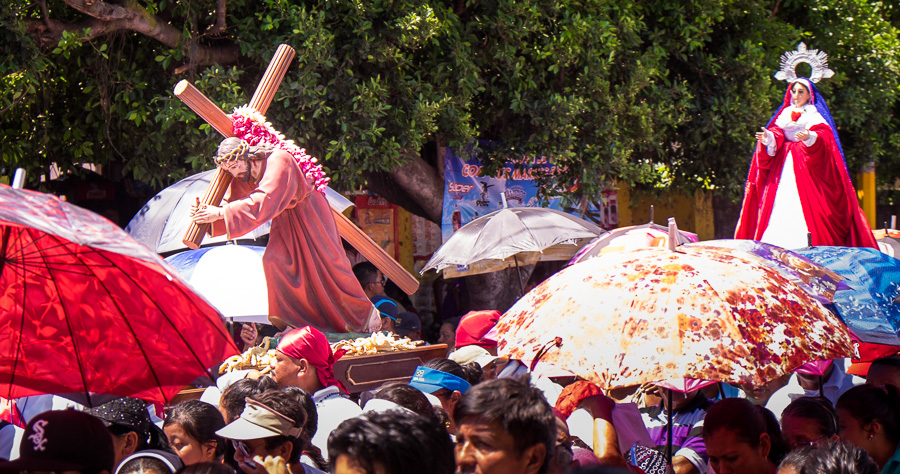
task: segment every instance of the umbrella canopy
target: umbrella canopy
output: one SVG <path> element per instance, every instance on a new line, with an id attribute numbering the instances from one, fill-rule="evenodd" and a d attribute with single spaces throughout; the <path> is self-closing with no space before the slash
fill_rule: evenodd
<path id="1" fill-rule="evenodd" d="M 266 247 L 260 246 L 220 245 L 185 251 L 168 257 L 165 259 L 189 282 L 196 292 L 203 296 L 225 316 L 240 321 L 268 322 L 268 298 L 266 282 L 261 260 Z M 222 278 L 229 274 L 234 278 Z"/>
<path id="2" fill-rule="evenodd" d="M 876 344 L 900 346 L 900 261 L 872 248 L 820 246 L 794 250 L 799 254 L 843 276 L 849 288 L 836 293 L 833 303 L 836 310 L 843 320 L 861 341 Z"/>
<path id="3" fill-rule="evenodd" d="M 647 224 L 619 228 L 604 232 L 581 249 L 569 263 L 572 264 L 610 252 L 652 247 L 668 247 L 669 228 L 651 222 Z M 685 231 L 678 231 L 676 246 L 698 241 L 698 235 Z"/>
<path id="4" fill-rule="evenodd" d="M 41 393 L 100 393 L 134 397 L 165 403 L 186 385 L 238 351 L 215 308 L 193 292 L 167 263 L 106 219 L 50 195 L 0 186 L 0 361 L 0 397 L 11 399 Z"/>
<path id="5" fill-rule="evenodd" d="M 439 271 L 446 269 L 454 270 L 455 276 L 493 272 L 516 265 L 529 264 L 542 260 L 568 260 L 585 244 L 602 232 L 601 228 L 575 216 L 556 210 L 543 208 L 522 207 L 501 209 L 476 219 L 459 229 L 437 250 L 423 268 L 421 274 L 431 269 Z"/>
<path id="6" fill-rule="evenodd" d="M 797 256 L 802 263 L 789 279 L 785 270 L 769 264 L 764 258 L 750 252 L 695 243 L 680 246 L 675 250 L 652 248 L 606 254 L 568 267 L 551 277 L 516 303 L 498 322 L 498 354 L 516 359 L 533 360 L 537 352 L 556 337 L 560 345 L 547 351 L 542 360 L 567 369 L 607 389 L 681 378 L 718 381 L 759 386 L 811 360 L 845 357 L 853 351 L 847 327 L 820 302 L 832 298 L 840 277 Z"/>
<path id="7" fill-rule="evenodd" d="M 166 188 L 149 200 L 127 225 L 125 231 L 136 240 L 158 253 L 168 253 L 189 248 L 181 242 L 191 222 L 190 215 L 190 208 L 197 198 L 202 199 L 215 172 L 214 169 L 190 176 Z M 325 195 L 331 205 L 341 211 L 352 205 L 350 201 L 330 188 L 326 188 Z M 270 224 L 266 223 L 240 238 L 249 240 L 268 235 Z M 214 237 L 207 236 L 204 240 L 204 245 L 225 242 L 227 238 L 223 235 Z"/>

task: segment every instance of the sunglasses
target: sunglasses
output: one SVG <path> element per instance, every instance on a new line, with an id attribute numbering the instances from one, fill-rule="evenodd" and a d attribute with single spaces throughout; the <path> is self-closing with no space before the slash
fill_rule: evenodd
<path id="1" fill-rule="evenodd" d="M 252 461 L 253 457 L 250 453 L 254 450 L 248 445 L 244 441 L 232 440 L 232 444 L 236 451 L 240 452 L 244 458 L 243 462 L 252 468 L 256 468 L 257 467 L 256 463 Z"/>

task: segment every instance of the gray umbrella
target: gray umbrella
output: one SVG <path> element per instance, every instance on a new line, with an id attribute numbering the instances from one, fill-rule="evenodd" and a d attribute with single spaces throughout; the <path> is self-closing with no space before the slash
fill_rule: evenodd
<path id="1" fill-rule="evenodd" d="M 182 242 L 185 232 L 190 224 L 190 208 L 196 198 L 203 198 L 215 170 L 209 170 L 188 177 L 166 188 L 149 200 L 126 226 L 125 231 L 138 241 L 157 253 L 163 254 L 188 249 Z M 353 204 L 340 194 L 330 188 L 326 188 L 326 197 L 332 207 L 342 211 Z M 254 240 L 269 233 L 270 224 L 266 223 L 240 238 Z M 207 237 L 203 240 L 204 245 L 224 242 L 228 239 L 223 236 Z"/>
<path id="2" fill-rule="evenodd" d="M 459 229 L 437 250 L 423 268 L 422 273 L 431 269 L 444 272 L 445 276 L 459 276 L 497 271 L 504 268 L 534 263 L 541 260 L 568 260 L 585 244 L 602 232 L 601 228 L 576 216 L 552 209 L 527 207 L 502 209 L 478 218 Z"/>

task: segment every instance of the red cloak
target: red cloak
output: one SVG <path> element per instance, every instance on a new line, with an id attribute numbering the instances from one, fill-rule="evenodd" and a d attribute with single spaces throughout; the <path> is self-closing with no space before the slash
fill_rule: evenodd
<path id="1" fill-rule="evenodd" d="M 857 197 L 832 130 L 827 123 L 820 123 L 809 128 L 818 135 L 815 141 L 809 148 L 801 141 L 794 142 L 785 138 L 784 133 L 773 118 L 768 128 L 775 136 L 776 150 L 775 156 L 769 156 L 764 145 L 757 144 L 746 185 L 742 210 L 735 234 L 736 239 L 760 240 L 768 225 L 786 156 L 791 153 L 795 177 L 804 216 L 811 238 L 811 245 L 845 246 L 878 248 L 867 219 L 858 204 Z M 790 103 L 790 89 L 784 103 L 775 117 Z"/>

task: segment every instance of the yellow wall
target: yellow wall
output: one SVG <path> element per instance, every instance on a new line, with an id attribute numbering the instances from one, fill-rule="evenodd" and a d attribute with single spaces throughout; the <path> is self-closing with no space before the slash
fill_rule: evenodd
<path id="1" fill-rule="evenodd" d="M 675 217 L 678 229 L 696 233 L 701 241 L 714 239 L 715 233 L 711 194 L 708 192 L 689 195 L 674 190 L 656 197 L 646 193 L 635 192 L 626 185 L 619 183 L 617 195 L 620 227 L 650 223 L 650 206 L 654 206 L 654 215 L 653 219 L 655 223 L 665 226 L 669 217 Z"/>
<path id="2" fill-rule="evenodd" d="M 397 214 L 397 237 L 399 245 L 398 254 L 398 262 L 408 271 L 418 277 L 414 269 L 414 250 L 412 230 L 412 215 L 400 206 L 396 206 Z"/>

